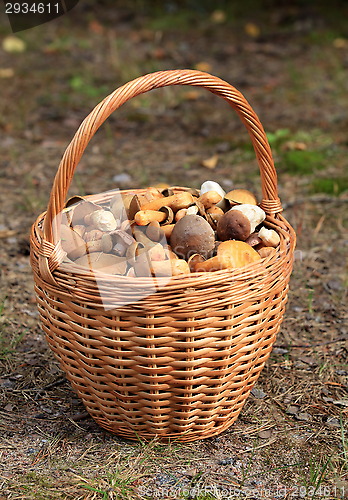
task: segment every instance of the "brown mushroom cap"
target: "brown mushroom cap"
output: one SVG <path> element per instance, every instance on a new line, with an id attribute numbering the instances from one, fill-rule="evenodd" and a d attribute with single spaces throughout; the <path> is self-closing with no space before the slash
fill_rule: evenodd
<path id="1" fill-rule="evenodd" d="M 231 204 L 250 204 L 257 205 L 257 201 L 255 195 L 251 192 L 245 189 L 234 189 L 226 194 L 225 197 L 229 200 Z"/>
<path id="2" fill-rule="evenodd" d="M 96 253 L 87 254 L 81 257 L 75 261 L 75 264 L 88 268 L 92 271 L 100 271 L 109 274 L 119 274 L 124 275 L 127 267 L 127 263 L 125 259 L 115 256 L 116 255 L 94 252 Z"/>
<path id="3" fill-rule="evenodd" d="M 251 225 L 249 220 L 244 214 L 237 210 L 230 210 L 223 215 L 218 221 L 217 226 L 217 236 L 220 241 L 232 240 L 232 239 L 244 241 L 248 238 L 251 232 Z"/>
<path id="4" fill-rule="evenodd" d="M 206 257 L 213 250 L 215 243 L 215 238 L 213 229 L 207 221 L 200 216 L 196 215 L 186 215 L 176 223 L 170 237 L 170 244 L 174 252 L 182 259 L 187 259 L 194 254 L 199 254 Z"/>

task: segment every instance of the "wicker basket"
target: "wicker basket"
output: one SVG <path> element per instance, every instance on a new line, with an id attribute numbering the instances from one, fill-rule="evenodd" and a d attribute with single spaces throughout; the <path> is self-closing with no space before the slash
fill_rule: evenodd
<path id="1" fill-rule="evenodd" d="M 89 414 L 101 427 L 125 437 L 150 439 L 157 435 L 163 441 L 174 438 L 186 442 L 218 435 L 236 420 L 270 353 L 283 317 L 292 265 L 295 242 L 295 232 L 281 214 L 282 208 L 277 192 L 277 179 L 271 152 L 264 130 L 255 113 L 243 96 L 232 86 L 218 78 L 205 73 L 189 70 L 174 70 L 154 73 L 141 77 L 122 86 L 102 101 L 83 122 L 64 154 L 53 185 L 47 211 L 39 216 L 31 231 L 31 261 L 40 316 L 48 342 L 72 386 L 82 400 Z M 274 255 L 241 269 L 175 276 L 157 292 L 139 301 L 114 309 L 104 308 L 100 288 L 110 298 L 131 287 L 134 293 L 147 287 L 149 278 L 133 278 L 99 273 L 97 286 L 94 274 L 84 272 L 77 266 L 73 271 L 62 262 L 65 255 L 59 243 L 54 244 L 54 227 L 57 215 L 64 209 L 66 196 L 75 168 L 91 138 L 111 113 L 134 96 L 168 85 L 190 85 L 202 87 L 223 98 L 234 108 L 249 132 L 256 154 L 261 174 L 263 199 L 261 205 L 267 215 L 266 224 L 280 234 L 281 242 Z M 90 196 L 91 201 L 102 203 L 107 201 L 107 194 Z"/>

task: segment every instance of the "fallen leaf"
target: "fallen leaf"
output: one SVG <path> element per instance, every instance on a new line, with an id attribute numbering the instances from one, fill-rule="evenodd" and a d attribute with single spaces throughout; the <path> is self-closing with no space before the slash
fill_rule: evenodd
<path id="1" fill-rule="evenodd" d="M 94 20 L 89 23 L 89 30 L 93 33 L 97 34 L 101 34 L 104 32 L 104 28 L 98 21 Z"/>
<path id="2" fill-rule="evenodd" d="M 14 230 L 1 230 L 0 233 L 0 239 L 7 238 L 12 236 L 16 234 L 16 231 Z"/>
<path id="3" fill-rule="evenodd" d="M 269 439 L 272 435 L 272 430 L 270 429 L 266 430 L 264 430 L 259 432 L 258 435 L 261 439 Z"/>
<path id="4" fill-rule="evenodd" d="M 12 68 L 0 68 L 0 78 L 12 78 L 14 75 L 14 69 Z"/>
<path id="5" fill-rule="evenodd" d="M 9 35 L 3 40 L 2 47 L 5 52 L 12 53 L 21 53 L 25 51 L 26 49 L 26 43 L 21 39 L 13 35 Z"/>
<path id="6" fill-rule="evenodd" d="M 152 54 L 153 58 L 160 60 L 164 59 L 166 56 L 167 55 L 165 50 L 161 47 L 158 47 L 152 51 Z"/>
<path id="7" fill-rule="evenodd" d="M 191 90 L 184 93 L 184 96 L 185 100 L 192 101 L 199 99 L 200 95 L 200 93 L 199 92 L 195 90 Z"/>
<path id="8" fill-rule="evenodd" d="M 222 10 L 216 10 L 212 12 L 211 17 L 210 17 L 212 22 L 216 24 L 221 24 L 225 22 L 227 17 L 226 12 Z"/>
<path id="9" fill-rule="evenodd" d="M 220 157 L 216 154 L 211 157 L 202 161 L 201 163 L 202 165 L 203 166 L 210 169 L 215 169 L 215 168 L 217 165 L 219 158 Z"/>
<path id="10" fill-rule="evenodd" d="M 245 25 L 244 29 L 247 35 L 248 35 L 253 38 L 257 38 L 260 34 L 260 28 L 255 24 L 251 22 L 250 22 Z"/>
<path id="11" fill-rule="evenodd" d="M 342 49 L 347 48 L 348 46 L 348 40 L 344 38 L 337 38 L 333 41 L 333 45 L 335 48 Z"/>
<path id="12" fill-rule="evenodd" d="M 287 141 L 282 147 L 283 150 L 287 151 L 291 151 L 296 150 L 303 151 L 307 149 L 307 145 L 303 142 L 293 141 Z"/>
<path id="13" fill-rule="evenodd" d="M 194 70 L 195 69 L 199 71 L 206 72 L 210 72 L 212 71 L 212 67 L 210 63 L 203 61 L 198 63 L 194 66 Z"/>

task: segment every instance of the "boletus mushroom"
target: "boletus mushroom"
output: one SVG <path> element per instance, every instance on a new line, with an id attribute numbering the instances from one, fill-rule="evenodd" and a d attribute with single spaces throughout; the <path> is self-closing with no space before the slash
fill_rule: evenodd
<path id="1" fill-rule="evenodd" d="M 252 263 L 258 262 L 261 258 L 257 251 L 253 249 L 250 245 L 241 241 L 233 240 L 231 241 L 225 241 L 220 244 L 217 250 L 217 255 L 203 262 L 197 262 L 194 267 L 195 272 L 208 271 L 214 271 L 232 268 L 232 269 L 241 268 Z"/>
<path id="2" fill-rule="evenodd" d="M 241 204 L 233 207 L 220 218 L 217 224 L 217 233 L 219 240 L 224 241 L 234 239 L 245 241 L 260 223 L 265 219 L 266 215 L 262 209 L 256 205 L 246 204 Z"/>
<path id="3" fill-rule="evenodd" d="M 228 199 L 231 205 L 240 204 L 248 204 L 257 205 L 257 201 L 256 198 L 253 193 L 245 189 L 235 189 L 225 194 L 225 199 Z"/>
<path id="4" fill-rule="evenodd" d="M 170 244 L 174 253 L 179 256 L 180 259 L 187 259 L 192 255 L 197 253 L 205 257 L 207 257 L 214 247 L 215 243 L 215 237 L 213 229 L 207 221 L 198 215 L 186 215 L 176 223 L 170 237 Z"/>
<path id="5" fill-rule="evenodd" d="M 125 259 L 116 256 L 111 254 L 107 254 L 99 252 L 94 253 L 86 254 L 75 261 L 75 264 L 88 268 L 92 271 L 100 271 L 109 274 L 113 274 L 124 275 L 126 271 L 127 267 L 127 263 Z"/>
<path id="6" fill-rule="evenodd" d="M 266 227 L 262 227 L 258 233 L 258 237 L 259 237 L 263 245 L 269 247 L 277 247 L 280 242 L 280 238 L 278 234 L 275 230 L 271 229 L 267 229 Z"/>

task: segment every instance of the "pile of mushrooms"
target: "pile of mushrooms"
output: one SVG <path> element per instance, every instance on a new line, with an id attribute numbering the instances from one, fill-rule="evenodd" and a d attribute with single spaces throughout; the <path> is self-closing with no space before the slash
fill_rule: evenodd
<path id="1" fill-rule="evenodd" d="M 98 205 L 90 201 L 82 199 L 64 209 L 60 233 L 61 245 L 67 256 L 68 261 L 73 261 L 77 265 L 108 273 L 134 277 L 141 276 L 172 276 L 194 272 L 204 272 L 243 267 L 275 253 L 275 248 L 279 245 L 280 239 L 277 232 L 263 225 L 267 214 L 257 205 L 256 197 L 250 191 L 243 189 L 234 189 L 226 194 L 217 182 L 205 181 L 200 190 L 179 188 L 171 188 L 159 189 L 152 187 L 138 193 L 117 193 L 109 202 Z"/>

